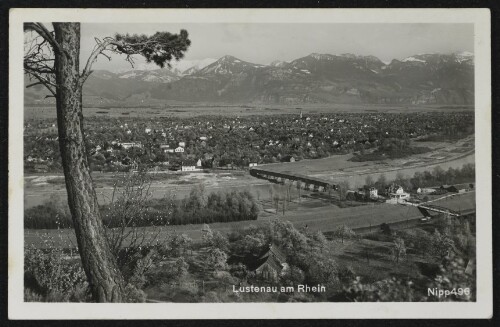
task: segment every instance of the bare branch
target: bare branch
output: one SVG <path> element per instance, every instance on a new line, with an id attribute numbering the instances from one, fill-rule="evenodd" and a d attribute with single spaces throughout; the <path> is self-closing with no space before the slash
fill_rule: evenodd
<path id="1" fill-rule="evenodd" d="M 25 72 L 30 78 L 35 80 L 37 82 L 29 84 L 27 87 L 43 84 L 55 98 L 57 87 L 55 79 L 54 60 L 54 52 L 56 51 L 51 44 L 52 35 L 44 26 L 37 23 L 30 23 L 25 25 L 25 31 L 34 31 L 36 36 L 27 38 L 25 42 L 25 51 L 23 67 Z"/>
<path id="2" fill-rule="evenodd" d="M 24 26 L 24 31 L 31 30 L 35 31 L 47 41 L 51 45 L 54 50 L 54 51 L 61 52 L 61 50 L 60 46 L 55 39 L 51 32 L 41 23 L 25 23 Z"/>
<path id="3" fill-rule="evenodd" d="M 26 86 L 25 88 L 29 88 L 33 86 L 39 85 L 43 85 L 43 83 L 39 81 L 34 83 L 33 83 Z"/>
<path id="4" fill-rule="evenodd" d="M 93 63 L 97 60 L 97 58 L 106 48 L 108 46 L 113 42 L 115 41 L 111 38 L 106 38 L 103 42 L 99 43 L 97 43 L 88 59 L 84 69 L 80 76 L 80 85 L 84 85 L 83 84 L 92 72 L 91 68 L 92 68 Z"/>
<path id="5" fill-rule="evenodd" d="M 56 88 L 56 85 L 48 80 L 48 79 L 43 78 L 42 76 L 35 71 L 32 71 L 25 69 L 25 72 L 29 75 L 35 78 L 42 84 L 51 92 L 53 97 L 56 97 L 56 90 L 52 87 Z"/>

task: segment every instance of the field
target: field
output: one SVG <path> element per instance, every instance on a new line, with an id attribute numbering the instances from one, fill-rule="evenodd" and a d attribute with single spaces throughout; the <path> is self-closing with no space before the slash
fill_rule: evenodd
<path id="1" fill-rule="evenodd" d="M 134 106 L 128 105 L 123 105 L 100 107 L 85 107 L 83 110 L 84 116 L 91 117 L 100 117 L 104 116 L 111 117 L 172 117 L 172 116 L 184 118 L 205 115 L 243 116 L 252 115 L 291 114 L 299 114 L 301 110 L 304 114 L 311 113 L 356 112 L 363 113 L 378 112 L 399 113 L 436 111 L 447 112 L 469 110 L 473 110 L 472 106 L 435 106 L 431 105 L 419 106 L 414 106 L 410 105 L 404 106 L 378 105 L 362 104 L 358 105 L 338 104 L 311 104 L 291 106 L 277 105 L 258 105 L 254 104 L 244 105 L 220 104 L 221 105 L 207 104 L 169 103 L 162 102 L 147 106 L 139 104 Z M 24 110 L 25 119 L 40 118 L 56 118 L 55 106 L 47 105 L 39 106 L 26 106 Z"/>
<path id="2" fill-rule="evenodd" d="M 418 224 L 422 215 L 416 207 L 390 204 L 366 204 L 345 208 L 338 207 L 320 199 L 310 198 L 309 196 L 302 199 L 299 204 L 296 199 L 285 213 L 271 213 L 264 211 L 259 217 L 257 221 L 247 221 L 210 224 L 211 229 L 226 233 L 234 229 L 238 230 L 252 225 L 257 226 L 266 224 L 269 220 L 278 218 L 291 221 L 296 228 L 306 227 L 311 231 L 322 231 L 327 235 L 340 226 L 345 225 L 360 232 L 369 232 L 377 230 L 382 223 L 394 224 L 401 228 L 411 227 Z M 72 230 L 25 230 L 25 244 L 33 244 L 43 247 L 42 237 L 49 235 L 62 245 L 73 247 L 76 243 Z M 196 241 L 201 239 L 203 226 L 199 224 L 192 225 L 182 225 L 159 227 L 147 227 L 141 229 L 149 235 L 154 235 L 159 231 L 160 238 L 167 233 L 174 233 L 185 234 Z M 432 202 L 433 204 L 458 210 L 475 209 L 475 191 Z M 271 206 L 268 200 L 262 200 L 265 209 Z"/>
<path id="3" fill-rule="evenodd" d="M 450 167 L 455 168 L 461 168 L 465 163 L 475 163 L 474 146 L 474 137 L 471 136 L 453 143 L 443 142 L 418 142 L 418 146 L 427 146 L 433 150 L 427 153 L 412 156 L 402 159 L 368 162 L 354 162 L 349 160 L 354 155 L 350 154 L 332 156 L 327 158 L 311 160 L 305 160 L 288 163 L 270 164 L 262 165 L 259 168 L 282 173 L 293 172 L 299 174 L 322 178 L 335 181 L 347 180 L 352 187 L 361 187 L 364 183 L 367 175 L 370 175 L 375 181 L 380 175 L 384 174 L 388 180 L 395 180 L 397 173 L 402 174 L 407 177 L 411 177 L 415 172 L 420 171 L 431 170 L 438 166 L 445 170 Z"/>
<path id="4" fill-rule="evenodd" d="M 215 192 L 233 188 L 236 189 L 247 188 L 255 193 L 259 192 L 267 194 L 271 183 L 253 178 L 246 173 L 239 171 L 212 171 L 207 173 L 201 172 L 183 173 L 177 172 L 166 172 L 155 174 L 151 186 L 152 198 L 162 198 L 170 194 L 174 194 L 178 198 L 182 198 L 190 192 L 193 186 L 201 184 L 210 192 Z M 25 175 L 25 208 L 32 207 L 43 203 L 54 197 L 62 199 L 66 199 L 66 192 L 63 175 L 59 174 L 44 174 L 40 175 Z M 125 174 L 117 173 L 93 173 L 92 176 L 95 184 L 98 200 L 101 204 L 105 204 L 109 202 L 112 196 L 113 190 L 113 184 Z"/>

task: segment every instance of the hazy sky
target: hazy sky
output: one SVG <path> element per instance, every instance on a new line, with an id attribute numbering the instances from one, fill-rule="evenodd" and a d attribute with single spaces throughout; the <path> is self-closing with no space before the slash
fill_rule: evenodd
<path id="1" fill-rule="evenodd" d="M 218 58 L 229 54 L 245 61 L 262 64 L 268 64 L 275 60 L 288 61 L 302 57 L 314 52 L 334 54 L 351 53 L 358 55 L 373 55 L 388 63 L 393 59 L 401 59 L 418 53 L 450 53 L 458 51 L 474 52 L 474 31 L 473 24 L 325 24 L 231 24 L 226 23 L 198 24 L 84 24 L 82 26 L 82 43 L 81 48 L 82 60 L 87 58 L 95 43 L 94 37 L 112 36 L 116 33 L 140 33 L 151 34 L 159 30 L 177 33 L 182 28 L 188 31 L 192 43 L 185 56 L 185 60 L 197 60 L 207 58 Z M 94 69 L 105 69 L 113 71 L 131 70 L 130 64 L 116 56 L 111 62 L 102 56 L 94 65 Z M 137 68 L 144 68 L 144 61 L 137 57 Z"/>

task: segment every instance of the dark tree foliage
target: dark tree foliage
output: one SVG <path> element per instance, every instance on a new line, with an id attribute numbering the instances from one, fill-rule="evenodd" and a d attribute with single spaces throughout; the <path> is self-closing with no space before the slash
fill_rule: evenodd
<path id="1" fill-rule="evenodd" d="M 148 63 L 153 62 L 163 68 L 165 64 L 169 67 L 171 67 L 170 61 L 174 59 L 178 60 L 183 58 L 185 52 L 192 42 L 188 39 L 188 32 L 185 30 L 181 30 L 179 34 L 174 34 L 167 32 L 157 32 L 152 36 L 133 34 L 115 34 L 116 46 L 116 50 L 129 56 L 135 54 L 139 54 L 143 56 Z"/>
<path id="2" fill-rule="evenodd" d="M 218 192 L 206 195 L 195 187 L 192 192 L 182 200 L 164 198 L 160 200 L 147 198 L 143 199 L 120 198 L 112 204 L 99 206 L 104 225 L 109 228 L 132 227 L 140 227 L 210 223 L 253 220 L 257 220 L 261 208 L 253 195 L 247 191 Z M 25 210 L 24 219 L 24 227 L 28 229 L 46 229 L 73 228 L 74 225 L 69 214 L 51 200 L 42 204 Z"/>

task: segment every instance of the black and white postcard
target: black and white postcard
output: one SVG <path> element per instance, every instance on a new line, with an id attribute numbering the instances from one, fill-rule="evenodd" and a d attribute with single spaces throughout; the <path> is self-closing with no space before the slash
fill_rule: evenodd
<path id="1" fill-rule="evenodd" d="M 298 318 L 489 318 L 492 314 L 490 12 L 485 9 L 186 9 L 12 9 L 10 13 L 9 176 L 9 314 L 12 319 L 109 319 Z"/>

